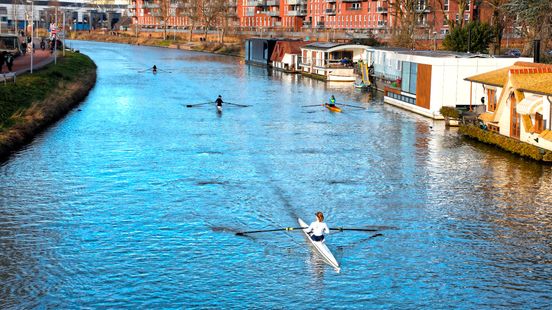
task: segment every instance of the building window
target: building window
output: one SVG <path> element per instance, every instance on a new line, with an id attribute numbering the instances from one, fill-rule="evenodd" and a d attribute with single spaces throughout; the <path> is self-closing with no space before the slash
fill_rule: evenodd
<path id="1" fill-rule="evenodd" d="M 487 89 L 487 96 L 488 104 L 487 109 L 489 112 L 493 112 L 496 111 L 497 106 L 496 99 L 496 90 L 494 89 Z"/>
<path id="2" fill-rule="evenodd" d="M 539 114 L 541 113 L 536 113 L 535 116 L 535 133 L 541 133 L 544 129 L 544 122 L 543 115 Z"/>
<path id="3" fill-rule="evenodd" d="M 449 0 L 444 0 L 443 5 L 444 11 L 449 11 Z"/>
<path id="4" fill-rule="evenodd" d="M 352 3 L 351 9 L 352 8 L 354 10 L 360 10 L 361 8 L 361 3 Z M 355 15 L 355 19 L 356 21 L 356 17 Z"/>

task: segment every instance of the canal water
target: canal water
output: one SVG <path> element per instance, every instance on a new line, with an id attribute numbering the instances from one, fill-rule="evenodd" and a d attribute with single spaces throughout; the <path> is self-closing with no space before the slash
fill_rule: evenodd
<path id="1" fill-rule="evenodd" d="M 244 65 L 239 58 L 150 47 L 72 41 L 72 46 L 91 56 L 98 66 L 98 81 L 88 98 L 76 109 L 0 166 L 0 309 L 55 308 L 332 308 L 339 309 L 362 308 L 549 308 L 552 303 L 552 169 L 458 137 L 456 131 L 435 122 L 389 106 L 347 86 L 327 84 L 298 76 L 270 73 L 265 69 Z M 345 232 L 328 235 L 327 244 L 343 267 L 339 274 L 312 252 L 300 232 L 259 233 L 244 237 L 234 235 L 236 231 L 294 227 L 298 216 L 310 222 L 318 210 L 323 211 L 330 226 L 378 228 L 382 236 L 373 237 L 375 232 Z M 338 102 L 366 107 L 362 109 L 344 106 L 341 114 L 330 113 L 320 106 L 302 107 L 321 103 L 334 93 Z M 226 101 L 251 107 L 224 106 L 223 114 L 217 114 L 213 105 L 189 107 L 185 105 L 213 101 L 220 93 Z M 160 69 L 156 75 L 147 69 L 155 64 Z"/>

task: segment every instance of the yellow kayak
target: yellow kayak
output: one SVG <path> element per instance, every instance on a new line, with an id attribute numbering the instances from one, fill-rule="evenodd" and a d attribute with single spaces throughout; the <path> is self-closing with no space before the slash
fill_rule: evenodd
<path id="1" fill-rule="evenodd" d="M 329 104 L 325 103 L 324 106 L 329 110 L 333 112 L 342 112 L 341 108 L 340 108 L 336 106 L 330 106 Z"/>

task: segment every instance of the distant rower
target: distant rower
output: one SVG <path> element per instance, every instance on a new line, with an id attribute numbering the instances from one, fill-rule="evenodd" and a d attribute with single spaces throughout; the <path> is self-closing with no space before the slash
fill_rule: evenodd
<path id="1" fill-rule="evenodd" d="M 220 94 L 217 99 L 215 101 L 217 108 L 217 109 L 220 113 L 222 110 L 222 106 L 223 102 L 222 97 Z"/>
<path id="2" fill-rule="evenodd" d="M 153 73 L 156 73 L 157 72 L 157 68 L 156 65 L 153 65 L 152 70 Z"/>

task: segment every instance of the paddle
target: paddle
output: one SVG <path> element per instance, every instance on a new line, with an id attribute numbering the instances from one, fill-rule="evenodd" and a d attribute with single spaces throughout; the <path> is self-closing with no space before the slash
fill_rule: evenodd
<path id="1" fill-rule="evenodd" d="M 336 103 L 336 105 L 339 105 L 351 107 L 362 109 L 367 109 L 367 108 L 359 106 L 351 105 L 340 103 Z"/>
<path id="2" fill-rule="evenodd" d="M 330 228 L 330 230 L 341 231 L 363 231 L 372 232 L 379 231 L 376 229 L 372 229 L 354 228 L 348 228 L 338 227 L 336 228 Z"/>
<path id="3" fill-rule="evenodd" d="M 224 103 L 236 106 L 243 107 L 250 107 L 250 105 L 248 105 L 238 104 L 230 102 L 224 102 Z"/>
<path id="4" fill-rule="evenodd" d="M 202 105 L 214 103 L 212 102 L 204 102 L 206 103 L 191 104 L 187 104 L 186 107 L 188 108 Z"/>
<path id="5" fill-rule="evenodd" d="M 314 104 L 312 105 L 304 105 L 301 107 L 312 107 L 319 106 L 323 106 L 323 104 Z"/>
<path id="6" fill-rule="evenodd" d="M 284 227 L 286 228 L 282 228 L 265 230 L 248 231 L 242 232 L 238 232 L 235 234 L 239 236 L 243 236 L 246 234 L 259 233 L 266 232 L 285 231 L 290 231 L 298 229 L 304 229 L 308 227 Z"/>

